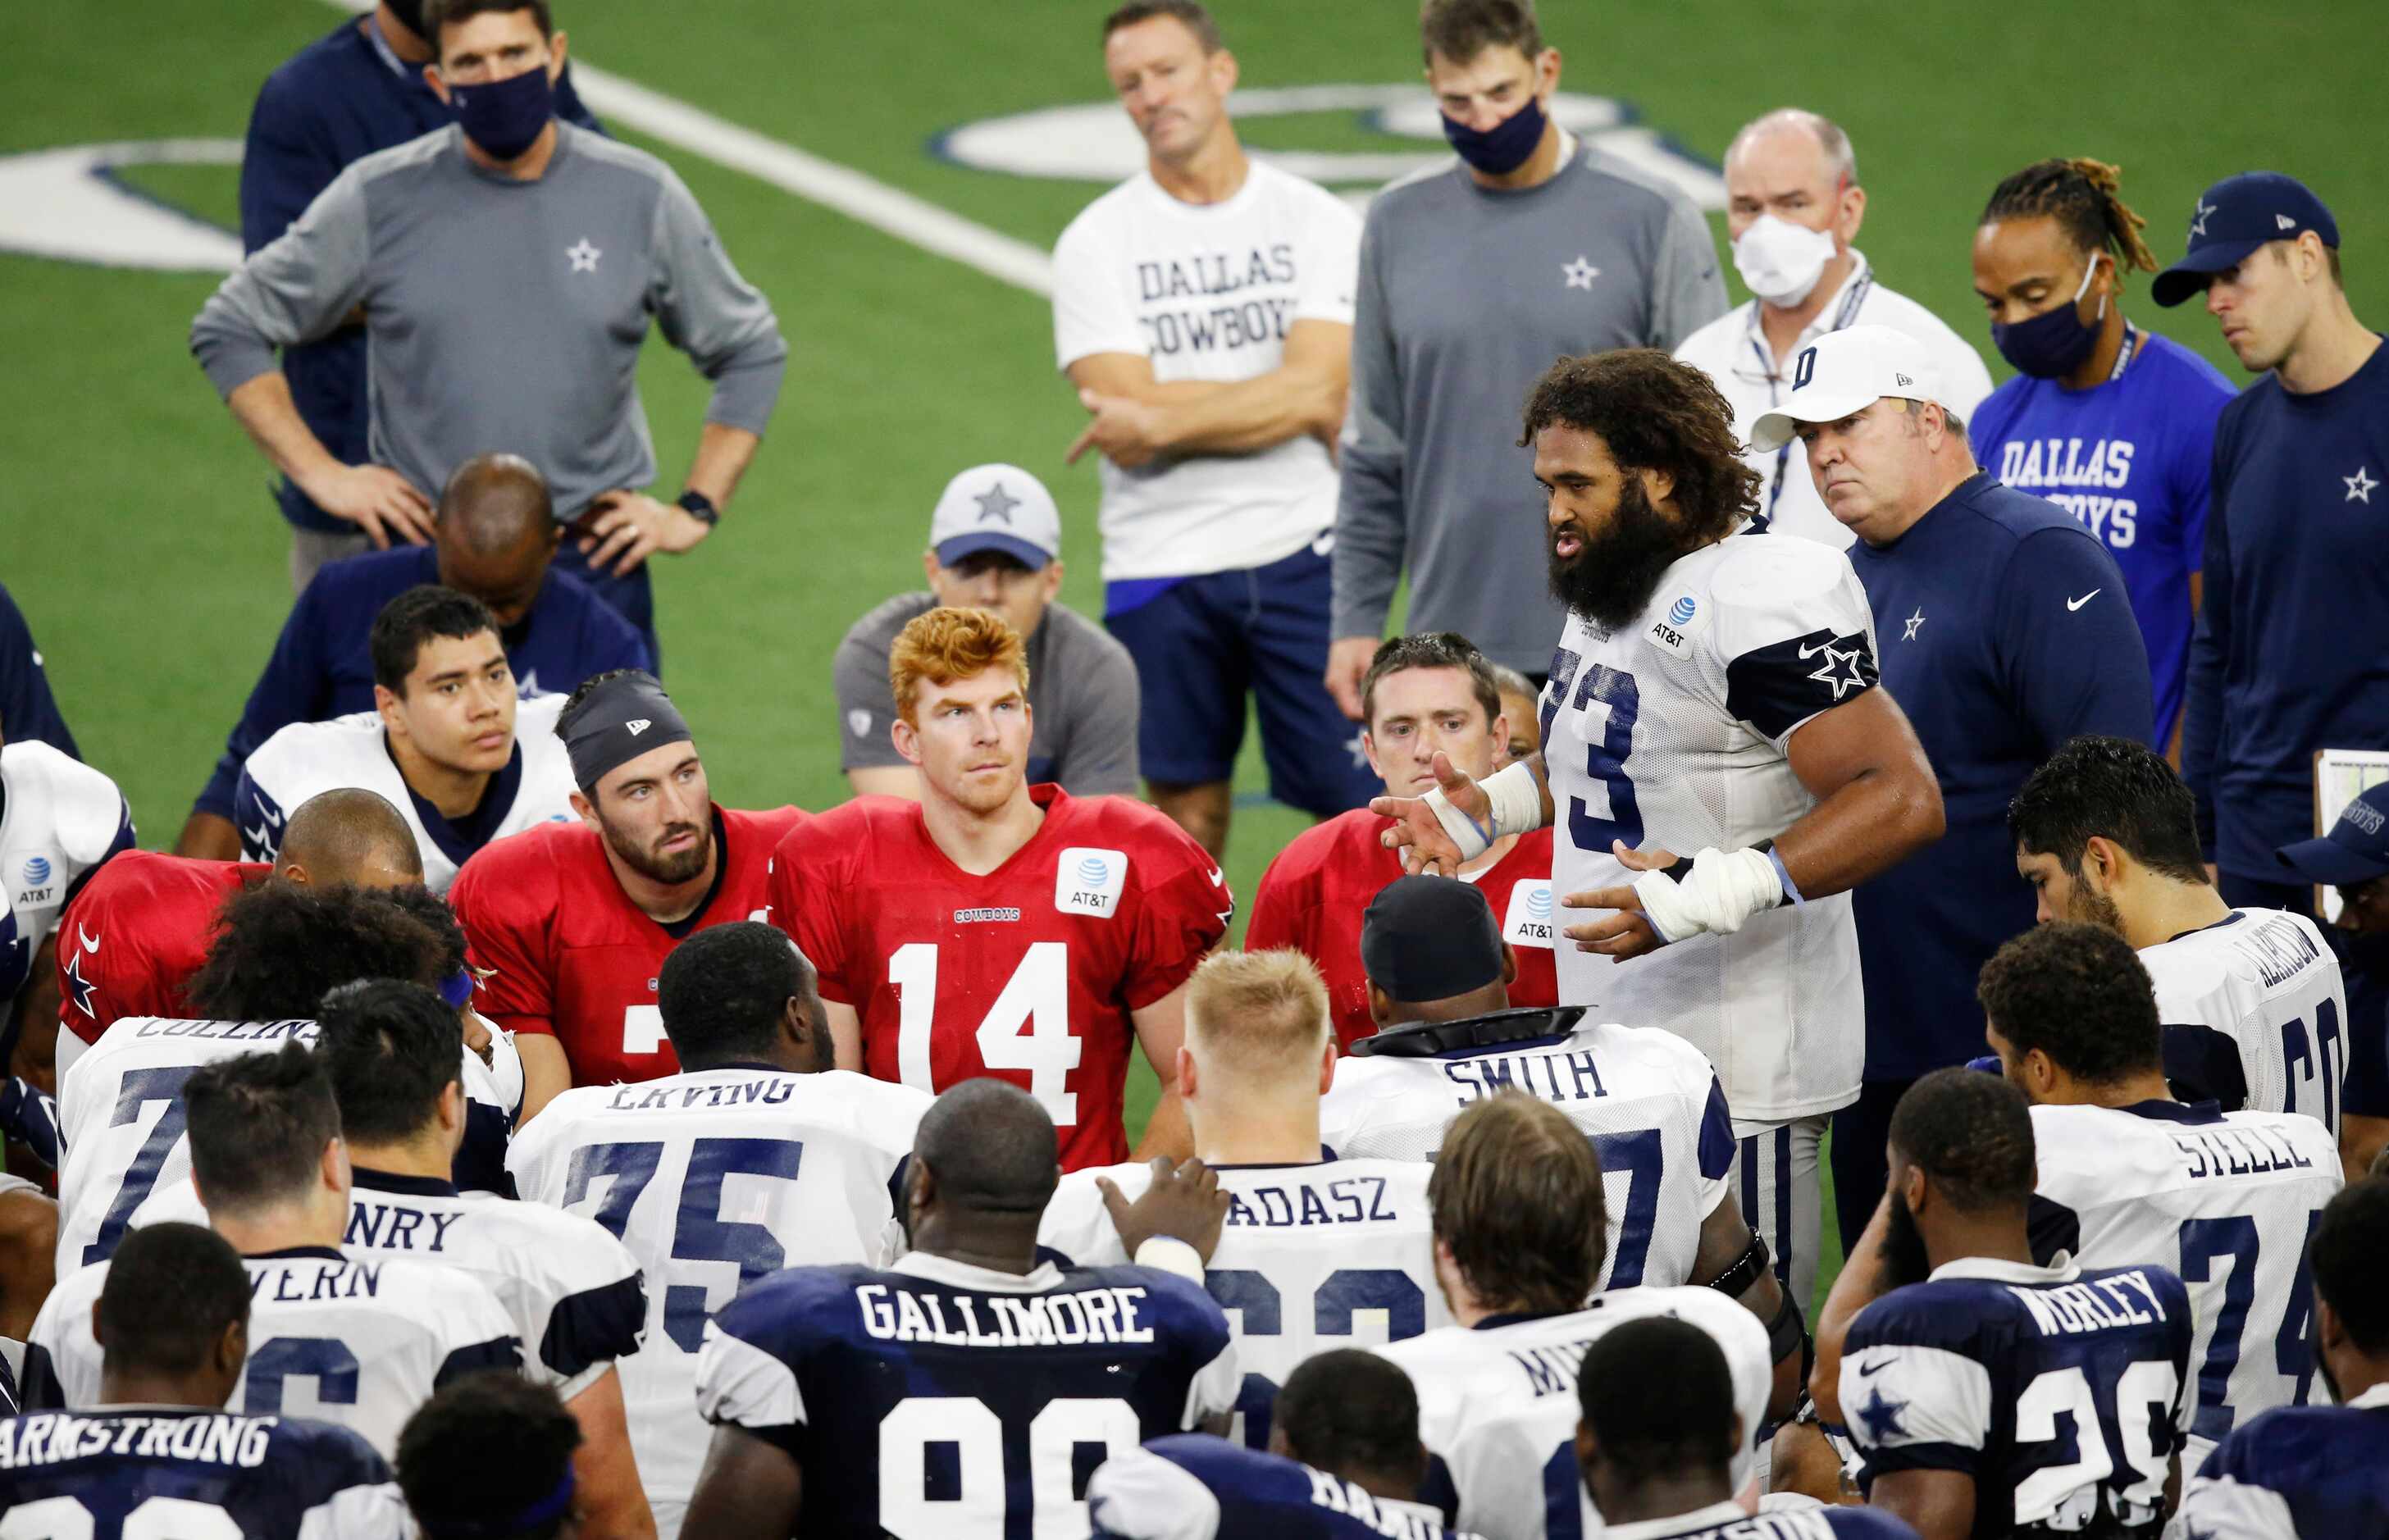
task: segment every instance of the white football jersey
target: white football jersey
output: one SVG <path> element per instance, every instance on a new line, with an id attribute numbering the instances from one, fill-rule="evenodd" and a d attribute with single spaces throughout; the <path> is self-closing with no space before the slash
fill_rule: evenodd
<path id="1" fill-rule="evenodd" d="M 2223 921 L 2139 951 L 2153 984 L 2161 1019 L 2169 1028 L 2204 1027 L 2235 1044 L 2250 1111 L 2301 1113 L 2319 1119 L 2336 1136 L 2340 1094 L 2347 1056 L 2343 1026 L 2347 1019 L 2344 984 L 2338 960 L 2312 920 L 2299 914 L 2242 908 Z"/>
<path id="2" fill-rule="evenodd" d="M 1094 201 L 1062 233 L 1054 251 L 1054 315 L 1058 368 L 1105 352 L 1146 357 L 1156 381 L 1244 381 L 1280 368 L 1287 332 L 1297 321 L 1316 320 L 1349 326 L 1354 319 L 1361 218 L 1338 197 L 1284 170 L 1255 159 L 1243 187 L 1223 202 L 1197 206 L 1175 199 L 1143 171 Z M 1101 459 L 1102 574 L 1105 580 L 1188 576 L 1269 565 L 1320 539 L 1335 520 L 1339 479 L 1326 445 L 1306 433 L 1266 449 L 1245 453 L 1168 456 L 1131 470 Z"/>
<path id="3" fill-rule="evenodd" d="M 132 847 L 134 836 L 129 807 L 112 780 L 44 743 L 28 740 L 0 745 L 0 890 L 6 897 L 0 909 L 0 1009 L 5 1011 L 29 979 L 38 951 L 55 925 L 69 895 L 83 876 L 118 850 Z"/>
<path id="4" fill-rule="evenodd" d="M 2157 1265 L 2177 1272 L 2186 1284 L 2196 1322 L 2191 1355 L 2195 1406 L 2181 1468 L 2194 1472 L 2224 1434 L 2267 1409 L 2307 1402 L 2314 1378 L 2311 1289 L 2304 1259 L 2319 1212 L 2344 1184 L 2336 1139 L 2318 1120 L 2291 1113 L 2226 1113 L 2157 1101 L 2123 1109 L 2044 1105 L 2032 1108 L 2038 1177 L 2034 1205 L 2034 1252 L 2045 1257 L 2065 1249 L 2086 1268 Z"/>
<path id="5" fill-rule="evenodd" d="M 1786 745 L 1805 721 L 1876 686 L 1874 627 L 1863 589 L 1845 554 L 1814 541 L 1773 533 L 1743 533 L 1682 556 L 1663 573 L 1642 615 L 1629 628 L 1604 634 L 1578 614 L 1568 616 L 1542 700 L 1543 750 L 1554 811 L 1553 891 L 1564 894 L 1629 884 L 1633 877 L 1611 854 L 1612 841 L 1692 856 L 1707 847 L 1730 852 L 1778 835 L 1816 805 L 1790 766 Z M 1782 1122 L 1846 1105 L 1857 1095 L 1863 1055 L 1863 999 L 1850 897 L 1845 893 L 1754 915 L 1734 935 L 1699 935 L 1625 963 L 1563 946 L 1556 954 L 1560 999 L 1683 1036 L 1713 1062 L 1737 1117 Z"/>
<path id="6" fill-rule="evenodd" d="M 349 1427 L 391 1458 L 405 1420 L 441 1386 L 466 1374 L 521 1367 L 514 1323 L 487 1288 L 455 1269 L 410 1258 L 345 1254 L 330 1248 L 302 1247 L 242 1258 L 252 1287 L 247 1365 L 226 1407 L 236 1412 L 312 1418 Z M 62 1277 L 36 1318 L 28 1349 L 27 1405 L 41 1410 L 98 1406 L 103 1355 L 93 1330 L 93 1307 L 99 1299 L 109 1264 L 100 1263 Z"/>
<path id="7" fill-rule="evenodd" d="M 318 1032 L 314 1021 L 237 1022 L 130 1017 L 119 1021 L 61 1072 L 57 1118 L 64 1152 L 59 1176 L 58 1276 L 111 1255 L 137 1209 L 160 1188 L 187 1180 L 191 1168 L 182 1090 L 191 1075 L 205 1064 L 250 1053 L 276 1051 L 290 1041 L 313 1046 Z M 468 1101 L 495 1108 L 501 1105 L 488 1066 L 460 1044 L 461 1081 Z"/>
<path id="8" fill-rule="evenodd" d="M 468 821 L 477 830 L 468 834 L 435 815 L 430 825 L 388 749 L 384 725 L 377 712 L 358 712 L 322 722 L 293 723 L 276 732 L 247 760 L 236 789 L 235 820 L 241 831 L 243 860 L 275 861 L 288 814 L 308 799 L 326 791 L 355 787 L 376 792 L 399 811 L 417 841 L 428 887 L 444 895 L 465 860 L 489 843 L 543 822 L 575 821 L 569 799 L 575 786 L 567 749 L 553 729 L 569 697 L 544 695 L 517 703 L 515 757 L 489 783 L 483 808 Z"/>
<path id="9" fill-rule="evenodd" d="M 1470 1103 L 1501 1088 L 1517 1088 L 1557 1105 L 1596 1145 L 1602 1156 L 1608 1228 L 1602 1290 L 1689 1282 L 1704 1221 L 1727 1197 L 1736 1147 L 1729 1109 L 1713 1069 L 1698 1050 L 1672 1033 L 1603 1024 L 1579 1026 L 1565 1037 L 1420 1058 L 1371 1055 L 1340 1058 L 1322 1109 L 1322 1139 L 1340 1155 L 1431 1162 L 1449 1126 Z"/>
<path id="10" fill-rule="evenodd" d="M 1408 1373 L 1418 1394 L 1421 1441 L 1442 1465 L 1458 1497 L 1458 1527 L 1498 1540 L 1555 1540 L 1547 1525 L 1547 1505 L 1555 1492 L 1575 1503 L 1580 1535 L 1598 1534 L 1603 1527 L 1578 1478 L 1573 1442 L 1579 1419 L 1578 1376 L 1588 1346 L 1619 1322 L 1655 1316 L 1680 1317 L 1710 1333 L 1726 1355 L 1744 1434 L 1731 1470 L 1737 1493 L 1751 1482 L 1755 1438 L 1763 1425 L 1774 1377 L 1767 1333 L 1755 1316 L 1732 1300 L 1708 1288 L 1651 1288 L 1601 1295 L 1584 1311 L 1436 1331 L 1378 1350 Z"/>
<path id="11" fill-rule="evenodd" d="M 1245 1374 L 1232 1436 L 1265 1449 L 1275 1394 L 1292 1370 L 1305 1359 L 1335 1347 L 1381 1345 L 1450 1324 L 1449 1312 L 1434 1273 L 1432 1215 L 1426 1192 L 1432 1165 L 1401 1160 L 1335 1159 L 1306 1165 L 1214 1165 L 1232 1206 L 1203 1281 L 1235 1327 L 1236 1355 Z M 1151 1184 L 1150 1165 L 1131 1163 L 1067 1174 L 1047 1207 L 1038 1239 L 1080 1266 L 1112 1266 L 1129 1262 L 1095 1180 L 1106 1177 L 1133 1203 Z"/>
<path id="12" fill-rule="evenodd" d="M 912 1147 L 918 1121 L 934 1101 L 924 1091 L 841 1071 L 802 1075 L 759 1066 L 689 1071 L 634 1085 L 581 1088 L 556 1098 L 517 1133 L 507 1164 L 520 1197 L 589 1216 L 621 1240 L 646 1277 L 645 1336 L 640 1351 L 618 1361 L 635 1457 L 662 1535 L 676 1534 L 710 1438 L 696 1406 L 696 1356 L 708 1320 L 754 1278 L 788 1266 L 884 1263 L 903 1249 L 891 1181 Z"/>

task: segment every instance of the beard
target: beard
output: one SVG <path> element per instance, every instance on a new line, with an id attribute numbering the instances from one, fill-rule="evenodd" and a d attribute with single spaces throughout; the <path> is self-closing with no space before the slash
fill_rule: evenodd
<path id="1" fill-rule="evenodd" d="M 1895 1191 L 1890 1194 L 1889 1223 L 1878 1280 L 1878 1288 L 1884 1291 L 1926 1280 L 1932 1270 L 1925 1242 L 1902 1193 Z"/>
<path id="2" fill-rule="evenodd" d="M 1685 529 L 1649 503 L 1638 477 L 1626 477 L 1609 523 L 1597 537 L 1575 526 L 1583 544 L 1574 557 L 1563 558 L 1547 543 L 1550 592 L 1569 611 L 1583 616 L 1605 632 L 1615 632 L 1632 623 L 1648 603 L 1664 571 L 1694 546 Z M 1555 540 L 1555 533 L 1547 530 L 1547 541 Z"/>
<path id="3" fill-rule="evenodd" d="M 687 822 L 674 823 L 658 832 L 651 845 L 643 846 L 631 835 L 602 817 L 600 821 L 608 847 L 627 865 L 648 879 L 668 886 L 690 882 L 703 872 L 713 853 L 713 842 L 709 831 Z M 662 843 L 693 831 L 705 835 L 687 849 L 667 854 L 659 850 Z"/>
<path id="4" fill-rule="evenodd" d="M 2101 926 L 2120 935 L 2124 934 L 2125 928 L 2119 908 L 2113 899 L 2078 880 L 2075 885 L 2069 905 L 2070 919 Z"/>

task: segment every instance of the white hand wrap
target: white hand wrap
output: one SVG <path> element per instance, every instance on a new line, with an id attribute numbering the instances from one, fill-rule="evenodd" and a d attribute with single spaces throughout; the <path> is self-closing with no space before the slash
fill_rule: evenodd
<path id="1" fill-rule="evenodd" d="M 1777 906 L 1786 897 L 1781 877 L 1766 851 L 1745 848 L 1728 853 L 1708 847 L 1696 854 L 1693 870 L 1680 882 L 1660 871 L 1643 872 L 1632 883 L 1645 916 L 1665 942 L 1674 943 L 1700 934 L 1733 934 L 1750 916 Z"/>
<path id="2" fill-rule="evenodd" d="M 1448 799 L 1439 787 L 1429 789 L 1424 799 L 1462 853 L 1463 861 L 1475 859 L 1501 837 L 1530 833 L 1544 825 L 1542 789 L 1526 762 L 1514 763 L 1479 783 L 1490 804 L 1489 823 L 1479 824 Z"/>

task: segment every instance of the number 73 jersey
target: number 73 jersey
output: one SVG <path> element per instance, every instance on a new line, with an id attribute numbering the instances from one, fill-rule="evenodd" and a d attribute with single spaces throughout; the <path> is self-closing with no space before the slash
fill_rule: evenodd
<path id="1" fill-rule="evenodd" d="M 1813 717 L 1877 687 L 1875 628 L 1862 586 L 1842 553 L 1798 537 L 1752 531 L 1683 555 L 1663 572 L 1641 617 L 1612 633 L 1570 612 L 1541 702 L 1543 749 L 1554 813 L 1552 886 L 1558 896 L 1631 883 L 1611 844 L 1692 856 L 1707 847 L 1731 851 L 1780 834 L 1816 805 L 1788 761 L 1789 741 Z M 1601 1017 L 1667 1028 L 1690 1041 L 1712 1061 L 1736 1117 L 1772 1123 L 1828 1111 L 1855 1099 L 1863 1058 L 1863 1000 L 1851 903 L 1846 893 L 1752 916 L 1736 934 L 1697 935 L 1622 964 L 1562 942 L 1555 955 L 1560 1001 L 1596 1008 Z"/>
<path id="2" fill-rule="evenodd" d="M 1221 872 L 1196 843 L 1156 809 L 1120 796 L 1072 798 L 1054 785 L 1030 788 L 1045 817 L 1034 835 L 996 871 L 977 876 L 957 868 L 930 839 L 919 805 L 893 797 L 861 797 L 798 827 L 779 844 L 769 882 L 770 915 L 818 968 L 823 999 L 855 1010 L 866 1072 L 935 1093 L 965 1079 L 990 1075 L 1028 1089 L 1055 1122 L 1066 1169 L 1118 1163 L 1128 1156 L 1121 1106 L 1135 1012 L 1174 993 L 1225 932 L 1234 906 Z"/>

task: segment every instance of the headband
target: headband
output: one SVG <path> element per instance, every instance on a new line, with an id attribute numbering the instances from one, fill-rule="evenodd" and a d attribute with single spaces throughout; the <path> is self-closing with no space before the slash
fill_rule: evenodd
<path id="1" fill-rule="evenodd" d="M 615 768 L 662 745 L 692 741 L 694 736 L 656 678 L 643 671 L 630 670 L 601 682 L 588 694 L 562 730 L 576 784 L 583 793 L 594 796 L 599 779 Z"/>

